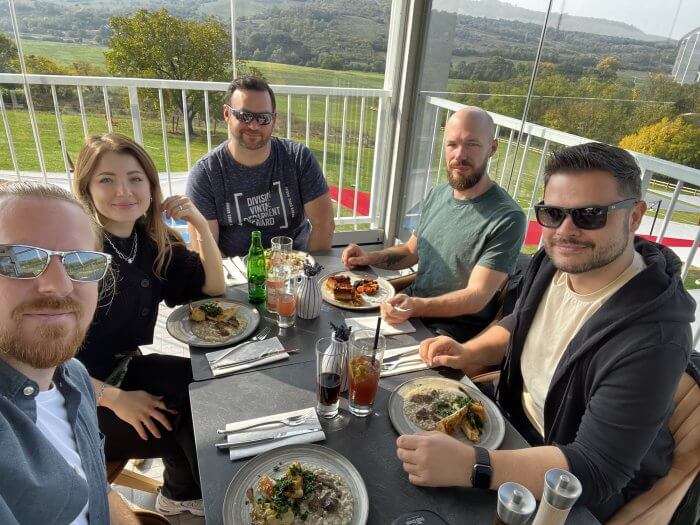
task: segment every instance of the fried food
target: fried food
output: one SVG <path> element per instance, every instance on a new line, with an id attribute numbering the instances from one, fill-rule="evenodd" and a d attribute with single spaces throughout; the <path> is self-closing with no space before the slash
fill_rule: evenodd
<path id="1" fill-rule="evenodd" d="M 378 292 L 379 288 L 378 282 L 376 280 L 368 279 L 363 279 L 354 285 L 358 294 L 364 294 L 369 296 L 373 296 Z"/>
<path id="2" fill-rule="evenodd" d="M 341 275 L 330 275 L 326 280 L 325 286 L 329 290 L 334 290 L 336 284 L 344 284 L 351 285 L 351 280 L 349 276 L 340 274 Z"/>

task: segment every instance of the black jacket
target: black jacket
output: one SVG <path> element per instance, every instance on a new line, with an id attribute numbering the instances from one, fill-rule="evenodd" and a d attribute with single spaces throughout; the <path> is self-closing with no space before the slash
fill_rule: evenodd
<path id="1" fill-rule="evenodd" d="M 680 276 L 681 261 L 671 251 L 660 245 L 636 238 L 634 247 L 643 257 L 647 267 L 616 292 L 583 326 L 569 344 L 555 370 L 544 405 L 544 441 L 536 432 L 525 415 L 522 405 L 523 381 L 520 362 L 526 338 L 539 304 L 557 269 L 542 249 L 535 255 L 524 277 L 523 289 L 514 312 L 500 323 L 511 331 L 511 341 L 502 365 L 497 398 L 506 415 L 532 443 L 557 446 L 567 458 L 571 471 L 583 484 L 581 500 L 601 520 L 607 519 L 627 501 L 650 487 L 653 482 L 667 473 L 671 465 L 674 443 L 667 422 L 673 409 L 673 397 L 681 375 L 685 369 L 692 346 L 690 323 L 694 317 L 695 303 L 683 286 Z"/>

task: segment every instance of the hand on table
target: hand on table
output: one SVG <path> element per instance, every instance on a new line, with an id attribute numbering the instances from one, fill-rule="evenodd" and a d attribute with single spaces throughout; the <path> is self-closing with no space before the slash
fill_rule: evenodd
<path id="1" fill-rule="evenodd" d="M 380 305 L 382 320 L 390 324 L 399 324 L 409 319 L 409 318 L 418 316 L 417 312 L 419 299 L 403 294 L 399 294 L 384 302 Z"/>
<path id="2" fill-rule="evenodd" d="M 343 265 L 350 269 L 356 266 L 366 266 L 370 265 L 370 259 L 368 253 L 360 247 L 354 244 L 349 244 L 342 253 L 341 260 Z"/>
<path id="3" fill-rule="evenodd" d="M 177 411 L 167 408 L 162 400 L 164 396 L 154 396 L 144 391 L 131 391 L 119 390 L 114 402 L 109 406 L 119 418 L 133 426 L 136 431 L 143 440 L 148 440 L 146 429 L 157 438 L 161 437 L 160 432 L 154 421 L 160 422 L 168 431 L 172 431 L 173 428 L 165 413 L 177 414 Z"/>
<path id="4" fill-rule="evenodd" d="M 460 370 L 464 369 L 470 364 L 467 353 L 462 345 L 453 339 L 446 336 L 438 336 L 422 341 L 419 350 L 420 355 L 423 360 L 429 367 L 440 366 L 444 366 Z"/>
<path id="5" fill-rule="evenodd" d="M 470 486 L 470 475 L 475 459 L 475 454 L 473 448 L 441 432 L 434 431 L 400 436 L 397 440 L 397 457 L 403 462 L 403 468 L 409 475 L 409 480 L 412 484 L 420 486 Z"/>

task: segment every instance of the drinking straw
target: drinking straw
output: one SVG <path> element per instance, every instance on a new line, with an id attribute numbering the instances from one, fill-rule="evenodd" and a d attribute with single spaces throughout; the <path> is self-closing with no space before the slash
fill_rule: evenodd
<path id="1" fill-rule="evenodd" d="M 375 366 L 376 350 L 377 352 L 378 342 L 378 338 L 380 334 L 381 324 L 381 316 L 378 316 L 376 329 L 375 333 L 373 346 L 372 361 L 372 366 Z"/>

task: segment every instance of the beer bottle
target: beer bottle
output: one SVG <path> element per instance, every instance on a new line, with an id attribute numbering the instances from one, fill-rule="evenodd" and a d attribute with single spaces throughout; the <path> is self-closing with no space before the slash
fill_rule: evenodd
<path id="1" fill-rule="evenodd" d="M 266 299 L 266 272 L 265 257 L 261 239 L 261 232 L 256 230 L 252 232 L 252 239 L 248 254 L 247 264 L 248 290 L 248 295 L 249 301 L 253 304 L 258 304 L 263 303 Z"/>

